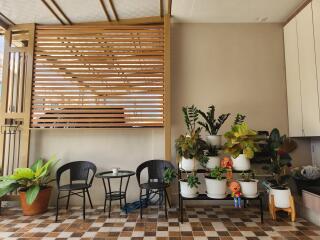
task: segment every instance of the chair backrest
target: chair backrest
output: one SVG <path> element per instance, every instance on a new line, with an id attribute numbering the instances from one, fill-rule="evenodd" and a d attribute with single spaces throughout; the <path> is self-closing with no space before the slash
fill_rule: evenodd
<path id="1" fill-rule="evenodd" d="M 137 167 L 136 171 L 136 175 L 138 183 L 139 184 L 140 184 L 140 180 L 141 172 L 145 169 L 147 168 L 148 174 L 148 182 L 156 180 L 160 182 L 163 182 L 164 178 L 164 173 L 165 169 L 170 168 L 174 168 L 173 164 L 169 161 L 165 160 L 149 160 L 145 162 L 144 162 Z"/>
<path id="2" fill-rule="evenodd" d="M 84 182 L 91 185 L 95 174 L 97 169 L 95 165 L 91 162 L 85 161 L 76 161 L 74 162 L 70 162 L 62 166 L 57 170 L 56 175 L 56 180 L 59 188 L 60 184 L 60 181 L 61 175 L 65 172 L 69 170 L 70 172 L 70 184 L 74 181 L 86 181 Z M 92 174 L 89 178 L 90 170 Z"/>

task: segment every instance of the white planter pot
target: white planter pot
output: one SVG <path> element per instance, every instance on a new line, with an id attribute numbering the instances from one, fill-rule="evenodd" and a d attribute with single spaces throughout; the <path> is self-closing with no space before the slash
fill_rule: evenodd
<path id="1" fill-rule="evenodd" d="M 209 156 L 208 159 L 209 157 L 207 164 L 206 163 L 206 168 L 210 169 L 214 169 L 216 166 L 220 166 L 220 164 L 221 160 L 219 156 Z"/>
<path id="2" fill-rule="evenodd" d="M 258 180 L 254 179 L 252 181 L 248 182 L 241 180 L 237 181 L 239 182 L 241 187 L 241 191 L 244 197 L 250 198 L 254 198 L 257 197 L 258 193 Z"/>
<path id="3" fill-rule="evenodd" d="M 225 179 L 219 180 L 206 177 L 205 180 L 207 192 L 207 196 L 211 198 L 220 199 L 222 199 L 226 197 L 227 185 L 227 180 Z"/>
<path id="4" fill-rule="evenodd" d="M 276 189 L 272 188 L 270 191 L 270 193 L 269 197 L 271 201 L 271 195 L 275 196 L 274 197 L 274 199 L 275 207 L 280 208 L 289 208 L 290 206 L 290 199 L 291 193 L 290 189 Z"/>
<path id="5" fill-rule="evenodd" d="M 198 196 L 198 189 L 199 188 L 195 187 L 190 188 L 187 182 L 188 181 L 184 181 L 180 180 L 180 188 L 181 194 L 183 197 L 190 198 L 194 198 Z"/>
<path id="6" fill-rule="evenodd" d="M 209 135 L 205 138 L 207 138 L 207 143 L 213 146 L 221 146 L 221 135 Z"/>
<path id="7" fill-rule="evenodd" d="M 233 158 L 232 156 L 233 165 L 233 169 L 237 171 L 245 171 L 250 169 L 250 161 L 244 154 L 240 154 L 237 158 Z"/>
<path id="8" fill-rule="evenodd" d="M 197 160 L 191 159 L 187 159 L 183 157 L 182 157 L 180 162 L 179 164 L 179 168 L 184 170 L 187 171 L 194 171 L 199 169 L 200 167 L 200 162 Z"/>

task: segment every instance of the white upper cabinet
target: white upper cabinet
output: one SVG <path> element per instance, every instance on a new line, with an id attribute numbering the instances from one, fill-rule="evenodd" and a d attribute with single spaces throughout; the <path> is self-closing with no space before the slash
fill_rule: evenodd
<path id="1" fill-rule="evenodd" d="M 319 108 L 320 59 L 320 0 L 309 4 L 293 19 L 284 27 L 285 50 L 286 62 L 287 91 L 288 101 L 289 131 L 289 135 L 294 137 L 307 136 L 320 136 L 320 106 Z M 313 22 L 317 22 L 315 26 Z"/>
<path id="2" fill-rule="evenodd" d="M 302 110 L 301 101 L 301 85 L 300 81 L 299 60 L 298 52 L 297 29 L 297 24 L 296 19 L 291 20 L 284 28 L 285 57 L 286 65 L 287 93 L 288 103 L 289 132 L 289 136 L 296 137 L 303 136 Z"/>
<path id="3" fill-rule="evenodd" d="M 301 84 L 302 110 L 303 114 L 303 128 L 305 136 L 319 136 L 320 134 L 319 108 L 318 89 L 318 83 L 317 76 L 315 46 L 313 26 L 313 17 L 311 3 L 298 14 L 296 18 L 297 24 L 298 46 L 299 54 L 300 78 Z"/>

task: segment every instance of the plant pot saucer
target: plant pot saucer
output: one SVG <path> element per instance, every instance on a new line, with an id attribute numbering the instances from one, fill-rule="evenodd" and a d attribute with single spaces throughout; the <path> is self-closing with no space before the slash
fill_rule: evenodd
<path id="1" fill-rule="evenodd" d="M 259 195 L 259 193 L 255 194 L 257 195 L 250 196 L 252 195 L 248 195 L 244 196 L 243 194 L 243 197 L 248 198 L 252 198 L 253 199 L 258 197 Z"/>
<path id="2" fill-rule="evenodd" d="M 198 197 L 199 193 L 195 193 L 197 194 L 192 194 L 184 195 L 186 194 L 181 194 L 182 197 L 187 198 L 193 199 L 194 198 Z"/>
<path id="3" fill-rule="evenodd" d="M 207 192 L 207 196 L 210 198 L 217 199 L 222 199 L 226 198 L 226 194 L 208 194 Z"/>

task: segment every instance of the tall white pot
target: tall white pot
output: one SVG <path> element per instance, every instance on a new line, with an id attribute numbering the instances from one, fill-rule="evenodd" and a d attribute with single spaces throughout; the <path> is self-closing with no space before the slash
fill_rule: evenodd
<path id="1" fill-rule="evenodd" d="M 200 162 L 197 160 L 193 159 L 189 159 L 182 157 L 180 162 L 179 164 L 179 168 L 184 170 L 187 171 L 194 171 L 199 169 L 200 167 Z"/>
<path id="2" fill-rule="evenodd" d="M 280 208 L 289 208 L 290 206 L 290 200 L 291 192 L 289 188 L 283 189 L 279 189 L 273 188 L 270 190 L 270 194 L 269 197 L 271 202 L 271 195 L 275 196 L 274 197 L 274 199 L 275 207 Z"/>
<path id="3" fill-rule="evenodd" d="M 241 187 L 241 191 L 244 197 L 250 198 L 254 198 L 257 197 L 258 191 L 258 180 L 256 179 L 252 179 L 252 180 L 248 182 L 241 180 L 237 181 L 239 182 Z"/>
<path id="4" fill-rule="evenodd" d="M 237 171 L 244 171 L 249 170 L 251 165 L 250 164 L 250 159 L 247 158 L 244 154 L 240 154 L 237 158 L 233 158 L 232 156 L 233 165 L 233 169 Z"/>
<path id="5" fill-rule="evenodd" d="M 209 135 L 205 138 L 207 139 L 207 143 L 213 146 L 221 146 L 221 135 Z"/>
<path id="6" fill-rule="evenodd" d="M 192 188 L 188 185 L 187 181 L 183 180 L 180 180 L 180 191 L 182 196 L 188 198 L 194 198 L 198 196 L 198 188 L 196 187 L 192 187 Z"/>
<path id="7" fill-rule="evenodd" d="M 226 197 L 227 185 L 227 180 L 225 179 L 219 180 L 206 177 L 205 180 L 207 192 L 207 196 L 211 198 L 220 199 L 222 199 Z"/>
<path id="8" fill-rule="evenodd" d="M 209 157 L 207 164 L 206 163 L 206 168 L 210 169 L 214 169 L 216 166 L 220 166 L 220 164 L 221 160 L 219 156 L 209 156 L 208 159 Z"/>

